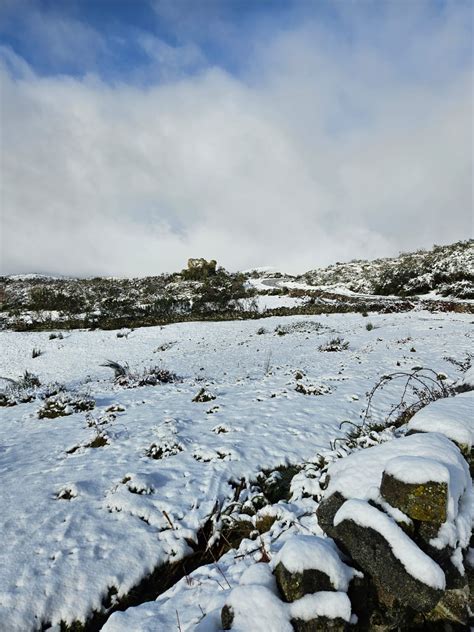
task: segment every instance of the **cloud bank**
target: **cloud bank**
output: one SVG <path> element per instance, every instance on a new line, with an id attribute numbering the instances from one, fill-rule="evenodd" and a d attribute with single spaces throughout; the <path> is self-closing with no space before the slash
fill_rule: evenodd
<path id="1" fill-rule="evenodd" d="M 394 11 L 397 5 L 375 18 L 347 3 L 340 6 L 337 30 L 310 14 L 296 15 L 290 26 L 260 24 L 245 41 L 216 25 L 216 32 L 229 35 L 233 57 L 243 61 L 235 73 L 211 60 L 203 44 L 185 29 L 173 46 L 150 34 L 136 34 L 147 57 L 146 69 L 137 67 L 122 79 L 107 80 L 92 63 L 83 74 L 41 74 L 9 45 L 2 49 L 1 96 L 2 274 L 38 271 L 71 275 L 145 275 L 180 269 L 191 255 L 213 258 L 230 270 L 269 264 L 293 273 L 340 260 L 392 255 L 400 251 L 468 238 L 472 229 L 472 91 L 469 8 L 461 4 L 449 5 L 436 17 L 423 4 L 410 3 L 411 13 Z M 54 49 L 71 61 L 65 41 L 76 25 L 90 55 L 107 47 L 89 27 L 63 19 L 63 31 L 55 31 Z M 172 5 L 159 4 L 156 8 L 173 20 Z M 52 27 L 42 21 L 41 38 Z"/>

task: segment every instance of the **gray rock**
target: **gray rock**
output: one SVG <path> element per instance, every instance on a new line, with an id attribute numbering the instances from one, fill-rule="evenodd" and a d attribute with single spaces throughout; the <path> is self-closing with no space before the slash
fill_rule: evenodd
<path id="1" fill-rule="evenodd" d="M 407 572 L 401 561 L 396 558 L 389 544 L 381 534 L 372 528 L 362 527 L 347 518 L 331 529 L 331 534 L 341 548 L 346 551 L 365 573 L 369 574 L 377 590 L 379 601 L 387 607 L 393 607 L 395 600 L 417 611 L 426 612 L 433 610 L 441 598 L 443 591 L 427 585 L 413 577 Z"/>
<path id="2" fill-rule="evenodd" d="M 331 495 L 323 499 L 318 506 L 316 513 L 319 525 L 324 532 L 332 538 L 334 528 L 333 523 L 334 518 L 337 512 L 342 506 L 346 500 L 342 494 L 338 492 L 336 492 Z"/>
<path id="3" fill-rule="evenodd" d="M 341 618 L 331 619 L 324 617 L 319 617 L 308 621 L 304 621 L 300 619 L 292 619 L 291 622 L 295 632 L 343 632 L 348 629 L 348 624 Z"/>

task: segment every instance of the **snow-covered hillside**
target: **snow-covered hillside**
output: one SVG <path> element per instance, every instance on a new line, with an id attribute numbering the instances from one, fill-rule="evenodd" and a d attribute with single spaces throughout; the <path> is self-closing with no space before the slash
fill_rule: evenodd
<path id="1" fill-rule="evenodd" d="M 422 250 L 412 253 L 402 253 L 399 257 L 379 259 L 373 261 L 357 260 L 346 263 L 337 263 L 327 267 L 307 272 L 298 280 L 321 287 L 330 287 L 349 290 L 353 292 L 365 294 L 389 294 L 410 296 L 420 294 L 433 293 L 442 296 L 451 296 L 463 298 L 474 298 L 474 239 L 445 246 L 435 246 L 430 250 Z"/>
<path id="2" fill-rule="evenodd" d="M 401 255 L 397 258 L 339 263 L 295 277 L 266 269 L 236 273 L 230 273 L 203 259 L 190 259 L 187 267 L 178 273 L 132 279 L 106 278 L 75 279 L 26 275 L 0 278 L 0 327 L 21 331 L 30 330 L 89 328 L 114 329 L 122 327 L 139 327 L 191 320 L 227 320 L 237 318 L 255 319 L 263 315 L 274 316 L 301 314 L 310 315 L 335 312 L 402 311 L 417 308 L 433 310 L 473 311 L 474 287 L 474 240 L 444 246 L 436 246 L 431 250 Z"/>
<path id="3" fill-rule="evenodd" d="M 102 614 L 127 599 L 141 581 L 151 577 L 155 569 L 193 555 L 199 533 L 212 517 L 218 526 L 231 502 L 262 477 L 280 477 L 286 466 L 314 462 L 342 432 L 339 426 L 345 420 L 358 424 L 366 405 L 366 394 L 383 374 L 422 366 L 434 369 L 449 384 L 461 378 L 469 362 L 467 352 L 472 346 L 472 315 L 421 311 L 398 314 L 342 314 L 221 322 L 196 322 L 138 329 L 130 332 L 74 330 L 52 339 L 48 332 L 0 332 L 2 389 L 7 395 L 0 425 L 0 522 L 4 545 L 0 552 L 0 629 L 10 632 L 53 629 L 90 619 L 94 611 Z M 278 522 L 272 532 L 261 527 L 260 540 L 244 539 L 239 553 L 245 556 L 236 565 L 230 551 L 221 562 L 200 569 L 153 602 L 112 616 L 104 630 L 193 630 L 204 614 L 214 611 L 262 546 L 272 554 L 280 545 L 272 544 L 288 527 L 299 533 L 318 533 L 313 502 L 303 496 L 290 502 L 255 508 L 252 532 L 259 519 L 277 512 Z M 402 392 L 395 380 L 378 393 L 372 403 L 372 422 L 382 422 Z M 140 386 L 152 367 L 170 371 L 168 383 Z M 115 381 L 113 371 L 103 365 L 108 360 L 119 362 L 129 376 Z M 30 382 L 22 387 L 13 385 L 27 370 Z"/>

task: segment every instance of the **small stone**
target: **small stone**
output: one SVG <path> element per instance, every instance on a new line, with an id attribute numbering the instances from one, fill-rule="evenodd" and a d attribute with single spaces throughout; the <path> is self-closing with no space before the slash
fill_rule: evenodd
<path id="1" fill-rule="evenodd" d="M 200 390 L 191 401 L 198 403 L 203 403 L 211 401 L 216 399 L 216 396 L 211 393 L 202 387 Z"/>
<path id="2" fill-rule="evenodd" d="M 232 608 L 228 605 L 224 605 L 221 611 L 221 622 L 223 630 L 229 630 L 232 628 L 232 624 L 234 619 L 234 613 Z"/>

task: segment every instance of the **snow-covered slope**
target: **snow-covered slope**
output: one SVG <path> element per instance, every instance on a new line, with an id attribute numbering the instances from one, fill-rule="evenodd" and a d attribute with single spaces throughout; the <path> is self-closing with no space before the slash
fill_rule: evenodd
<path id="1" fill-rule="evenodd" d="M 339 263 L 326 267 L 307 272 L 299 280 L 320 287 L 332 287 L 339 290 L 344 289 L 363 294 L 378 294 L 413 295 L 433 292 L 442 296 L 451 296 L 463 298 L 474 298 L 474 239 L 445 246 L 436 246 L 431 250 L 422 250 L 412 253 L 404 253 L 395 258 L 385 258 L 372 261 L 357 260 L 346 263 Z"/>
<path id="2" fill-rule="evenodd" d="M 365 404 L 365 394 L 382 374 L 400 367 L 429 366 L 455 380 L 462 374 L 458 366 L 446 357 L 463 362 L 472 336 L 471 316 L 464 315 L 421 313 L 370 315 L 371 330 L 365 317 L 350 314 L 214 323 L 187 323 L 138 329 L 121 338 L 115 331 L 74 331 L 52 340 L 47 332 L 31 333 L 0 332 L 0 376 L 15 380 L 27 370 L 37 375 L 43 385 L 56 381 L 64 384 L 68 393 L 82 393 L 95 400 L 95 409 L 50 419 L 37 417 L 44 402 L 41 398 L 0 409 L 0 520 L 4 545 L 0 552 L 0 628 L 13 632 L 26 632 L 50 623 L 82 621 L 107 600 L 120 598 L 161 563 L 177 560 L 190 552 L 192 540 L 218 504 L 224 505 L 235 496 L 231 481 L 254 480 L 261 470 L 312 458 L 340 434 L 339 425 L 342 420 L 358 421 Z M 157 364 L 181 377 L 177 382 L 129 389 L 114 383 L 111 370 L 100 366 L 108 358 L 139 372 Z M 140 617 L 116 614 L 110 621 L 110 630 L 126 629 L 111 621 L 126 621 L 130 631 L 176 628 L 176 608 L 142 606 Z M 188 598 L 183 592 L 180 597 L 181 629 L 190 631 L 202 614 L 198 608 L 211 609 L 213 596 Z M 374 420 L 382 419 L 400 394 L 396 385 L 388 385 L 373 407 Z M 350 343 L 339 352 L 320 351 L 336 336 Z M 204 402 L 191 401 L 203 387 L 215 398 Z M 43 351 L 33 359 L 32 348 Z"/>

